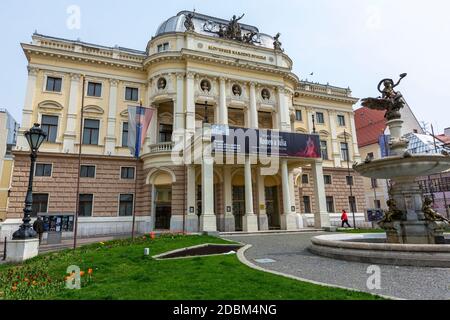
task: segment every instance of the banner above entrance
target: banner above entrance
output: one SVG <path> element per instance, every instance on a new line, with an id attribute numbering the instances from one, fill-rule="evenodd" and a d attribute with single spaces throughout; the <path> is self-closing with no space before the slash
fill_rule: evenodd
<path id="1" fill-rule="evenodd" d="M 216 153 L 233 154 L 240 154 L 264 156 L 294 157 L 303 158 L 321 158 L 320 139 L 319 135 L 304 134 L 261 129 L 254 129 L 231 127 L 224 125 L 211 125 L 211 131 L 212 151 Z"/>

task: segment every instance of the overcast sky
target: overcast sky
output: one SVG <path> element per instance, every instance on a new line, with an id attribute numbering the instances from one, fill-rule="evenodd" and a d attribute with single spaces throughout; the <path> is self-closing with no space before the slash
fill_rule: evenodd
<path id="1" fill-rule="evenodd" d="M 407 72 L 408 76 L 401 85 L 400 89 L 419 120 L 434 124 L 436 132 L 450 126 L 450 78 L 450 1 L 446 0 L 273 0 L 167 0 L 160 1 L 139 0 L 0 0 L 0 6 L 0 71 L 0 107 L 6 107 L 20 122 L 24 99 L 27 75 L 26 67 L 27 61 L 20 47 L 20 42 L 30 42 L 32 33 L 36 30 L 43 34 L 73 39 L 110 46 L 116 45 L 143 50 L 161 22 L 183 10 L 191 10 L 195 8 L 197 12 L 228 19 L 234 14 L 247 14 L 241 22 L 257 26 L 261 32 L 273 35 L 281 31 L 281 40 L 287 54 L 294 60 L 294 72 L 302 79 L 351 88 L 355 97 L 378 96 L 376 85 L 381 78 L 397 78 L 400 73 Z M 72 5 L 78 6 L 81 12 L 79 29 L 67 26 Z M 308 76 L 313 71 L 315 76 Z"/>

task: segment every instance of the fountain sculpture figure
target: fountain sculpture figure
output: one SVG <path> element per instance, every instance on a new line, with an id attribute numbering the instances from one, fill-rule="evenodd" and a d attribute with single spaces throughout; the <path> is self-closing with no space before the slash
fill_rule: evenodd
<path id="1" fill-rule="evenodd" d="M 450 157 L 448 153 L 438 154 L 416 154 L 412 155 L 407 151 L 408 141 L 402 134 L 403 121 L 400 112 L 406 103 L 401 93 L 394 90 L 407 75 L 405 72 L 396 83 L 391 79 L 383 79 L 378 86 L 378 90 L 383 96 L 376 98 L 367 98 L 362 100 L 362 105 L 371 109 L 386 111 L 385 117 L 389 128 L 391 137 L 389 143 L 391 152 L 389 156 L 382 159 L 367 161 L 361 164 L 355 164 L 353 168 L 363 176 L 378 179 L 391 179 L 392 185 L 390 192 L 390 199 L 387 204 L 389 209 L 379 224 L 386 232 L 388 243 L 411 244 L 445 244 L 444 232 L 449 220 L 445 218 L 433 210 L 431 204 L 431 199 L 424 197 L 420 188 L 416 181 L 416 177 L 437 174 L 450 168 Z"/>

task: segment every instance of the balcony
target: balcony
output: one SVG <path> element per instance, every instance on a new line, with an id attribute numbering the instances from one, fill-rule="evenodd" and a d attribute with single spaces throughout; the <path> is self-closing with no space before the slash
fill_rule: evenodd
<path id="1" fill-rule="evenodd" d="M 173 142 L 163 142 L 165 143 L 160 143 L 152 145 L 149 146 L 149 152 L 150 154 L 161 153 L 171 152 L 173 148 L 174 144 Z"/>

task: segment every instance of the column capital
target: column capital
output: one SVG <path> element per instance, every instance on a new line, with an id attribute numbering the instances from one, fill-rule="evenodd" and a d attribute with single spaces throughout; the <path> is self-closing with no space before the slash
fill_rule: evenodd
<path id="1" fill-rule="evenodd" d="M 80 80 L 82 75 L 78 73 L 70 73 L 70 77 L 72 81 L 78 81 Z"/>
<path id="2" fill-rule="evenodd" d="M 186 78 L 192 80 L 196 77 L 197 74 L 193 72 L 187 72 L 186 74 Z"/>
<path id="3" fill-rule="evenodd" d="M 27 66 L 28 75 L 33 76 L 37 76 L 37 75 L 39 71 L 39 69 L 35 67 Z"/>
<path id="4" fill-rule="evenodd" d="M 178 72 L 176 73 L 175 73 L 177 80 L 184 80 L 185 74 L 186 73 Z"/>
<path id="5" fill-rule="evenodd" d="M 218 78 L 220 79 L 219 80 L 221 84 L 225 84 L 226 81 L 230 79 L 227 78 L 222 76 Z"/>
<path id="6" fill-rule="evenodd" d="M 258 84 L 256 82 L 252 81 L 251 81 L 248 83 L 250 87 L 251 88 L 255 89 Z"/>
<path id="7" fill-rule="evenodd" d="M 119 83 L 119 80 L 115 79 L 109 79 L 110 85 L 112 87 L 117 87 Z"/>

